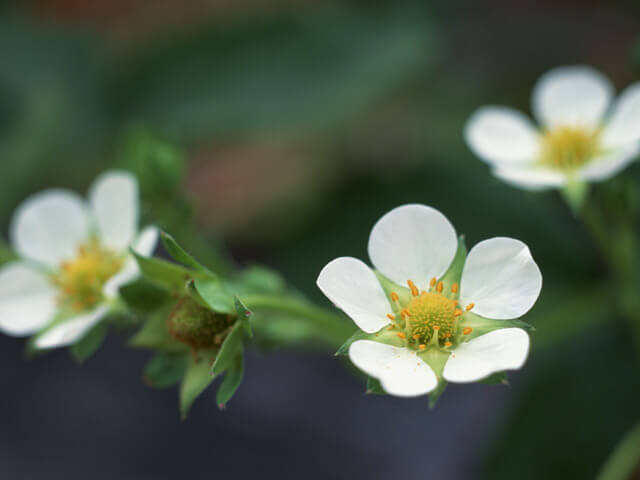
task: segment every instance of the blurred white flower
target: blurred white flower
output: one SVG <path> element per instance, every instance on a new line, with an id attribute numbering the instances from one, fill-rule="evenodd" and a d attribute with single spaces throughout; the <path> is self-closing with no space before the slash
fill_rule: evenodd
<path id="1" fill-rule="evenodd" d="M 87 202 L 75 193 L 58 189 L 47 190 L 34 195 L 22 203 L 15 212 L 10 227 L 10 242 L 21 259 L 0 268 L 0 330 L 12 336 L 25 336 L 40 332 L 34 343 L 37 348 L 45 349 L 69 345 L 80 339 L 105 316 L 121 285 L 130 282 L 139 275 L 138 267 L 128 250 L 131 245 L 140 255 L 150 255 L 155 247 L 159 232 L 150 226 L 138 234 L 138 186 L 135 177 L 125 172 L 109 171 L 100 176 L 90 189 Z"/>
<path id="2" fill-rule="evenodd" d="M 455 229 L 440 212 L 428 206 L 414 204 L 398 207 L 381 218 L 371 232 L 367 249 L 376 273 L 360 260 L 349 257 L 337 258 L 324 267 L 317 280 L 318 287 L 338 307 L 351 317 L 364 334 L 349 346 L 349 355 L 353 363 L 368 375 L 377 379 L 387 393 L 399 396 L 416 396 L 426 394 L 436 389 L 442 378 L 448 381 L 461 383 L 478 381 L 494 373 L 519 368 L 524 364 L 529 350 L 529 335 L 521 328 L 508 328 L 509 320 L 521 316 L 533 306 L 541 290 L 542 276 L 526 245 L 511 238 L 493 238 L 477 244 L 466 258 L 457 256 L 458 244 Z M 452 275 L 444 274 L 455 269 Z"/>
<path id="3" fill-rule="evenodd" d="M 523 113 L 508 107 L 486 106 L 478 109 L 467 122 L 464 132 L 466 142 L 474 153 L 493 167 L 493 173 L 508 183 L 527 189 L 559 188 L 571 181 L 586 182 L 608 179 L 626 167 L 640 151 L 640 81 L 631 85 L 613 102 L 614 87 L 603 74 L 587 66 L 567 66 L 553 69 L 542 76 L 534 88 L 532 96 L 532 110 L 540 126 L 539 130 Z"/>

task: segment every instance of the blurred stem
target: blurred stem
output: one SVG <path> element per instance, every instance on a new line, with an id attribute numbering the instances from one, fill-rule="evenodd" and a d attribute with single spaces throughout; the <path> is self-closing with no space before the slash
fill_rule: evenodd
<path id="1" fill-rule="evenodd" d="M 341 315 L 329 311 L 302 300 L 280 296 L 266 295 L 247 295 L 242 297 L 242 300 L 250 310 L 260 310 L 286 314 L 290 316 L 294 316 L 311 322 L 316 328 L 318 332 L 317 336 L 319 340 L 329 344 L 334 348 L 338 348 L 353 332 L 353 326 Z"/>
<path id="2" fill-rule="evenodd" d="M 607 460 L 603 468 L 598 475 L 596 480 L 627 480 L 631 479 L 633 474 L 640 465 L 640 422 L 633 427 L 621 441 Z"/>

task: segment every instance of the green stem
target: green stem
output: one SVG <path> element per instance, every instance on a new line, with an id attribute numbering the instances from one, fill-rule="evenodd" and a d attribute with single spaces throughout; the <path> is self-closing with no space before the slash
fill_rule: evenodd
<path id="1" fill-rule="evenodd" d="M 333 348 L 339 348 L 349 336 L 353 334 L 354 326 L 343 315 L 334 313 L 297 298 L 259 294 L 242 296 L 242 300 L 250 310 L 259 310 L 285 314 L 309 321 L 313 326 L 314 337 L 328 344 Z"/>
<path id="2" fill-rule="evenodd" d="M 636 468 L 640 467 L 640 422 L 633 427 L 633 428 L 621 441 L 607 460 L 604 466 L 598 475 L 597 480 L 626 480 L 630 479 Z"/>

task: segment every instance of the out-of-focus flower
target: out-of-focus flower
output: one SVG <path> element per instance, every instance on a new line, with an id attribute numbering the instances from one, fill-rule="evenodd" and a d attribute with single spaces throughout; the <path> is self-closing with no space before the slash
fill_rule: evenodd
<path id="1" fill-rule="evenodd" d="M 561 188 L 573 181 L 582 182 L 605 180 L 619 172 L 635 158 L 640 150 L 640 81 L 631 85 L 613 102 L 614 87 L 603 74 L 588 66 L 567 66 L 553 69 L 542 76 L 534 88 L 532 96 L 532 110 L 540 125 L 538 130 L 524 114 L 508 107 L 486 106 L 476 111 L 467 122 L 464 132 L 466 142 L 476 155 L 491 165 L 495 175 L 507 182 L 526 189 Z"/>
<path id="2" fill-rule="evenodd" d="M 75 193 L 58 189 L 47 190 L 30 197 L 17 208 L 10 226 L 10 242 L 21 259 L 4 266 L 0 271 L 0 330 L 9 335 L 24 336 L 38 333 L 34 342 L 35 348 L 45 349 L 70 345 L 80 339 L 108 313 L 117 295 L 120 286 L 133 280 L 139 275 L 139 268 L 129 252 L 130 245 L 141 255 L 150 255 L 156 245 L 158 233 L 154 227 L 148 227 L 138 234 L 138 186 L 135 177 L 125 172 L 109 171 L 100 176 L 90 189 L 87 202 Z"/>
<path id="3" fill-rule="evenodd" d="M 392 210 L 380 219 L 371 232 L 368 249 L 375 271 L 358 259 L 343 256 L 332 261 L 320 272 L 317 285 L 332 302 L 350 316 L 362 331 L 353 337 L 348 352 L 353 363 L 368 375 L 377 379 L 387 393 L 399 396 L 416 396 L 433 392 L 443 380 L 460 383 L 482 380 L 493 373 L 520 368 L 525 362 L 529 348 L 529 336 L 522 328 L 512 328 L 519 323 L 511 321 L 527 312 L 534 304 L 541 290 L 542 276 L 526 245 L 511 238 L 493 238 L 477 244 L 467 255 L 463 242 L 458 242 L 454 228 L 439 211 L 425 205 L 405 205 Z"/>

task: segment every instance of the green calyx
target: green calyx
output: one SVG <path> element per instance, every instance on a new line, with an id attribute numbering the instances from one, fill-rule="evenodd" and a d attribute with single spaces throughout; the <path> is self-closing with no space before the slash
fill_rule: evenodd
<path id="1" fill-rule="evenodd" d="M 166 321 L 170 335 L 179 341 L 187 345 L 193 350 L 208 349 L 221 346 L 237 319 L 237 315 L 220 313 L 214 311 L 204 307 L 189 296 L 184 296 L 178 302 Z"/>

